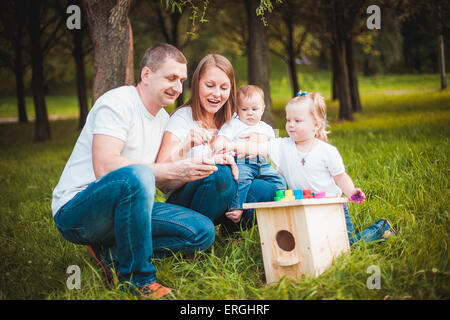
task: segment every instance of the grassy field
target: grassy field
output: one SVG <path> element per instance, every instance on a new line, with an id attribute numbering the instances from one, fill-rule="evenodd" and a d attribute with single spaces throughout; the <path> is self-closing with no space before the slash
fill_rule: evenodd
<path id="1" fill-rule="evenodd" d="M 382 243 L 362 243 L 337 260 L 331 268 L 317 278 L 304 278 L 292 282 L 284 279 L 273 285 L 266 285 L 257 227 L 242 233 L 241 240 L 218 238 L 208 252 L 199 254 L 194 261 L 186 261 L 178 254 L 155 262 L 160 282 L 176 290 L 176 299 L 450 299 L 449 243 L 450 91 L 438 91 L 439 79 L 437 75 L 386 75 L 360 79 L 362 101 L 364 112 L 356 115 L 353 122 L 336 122 L 337 103 L 328 101 L 331 126 L 330 142 L 338 147 L 343 157 L 348 172 L 367 195 L 367 201 L 361 205 L 350 204 L 350 210 L 357 232 L 383 217 L 388 218 L 399 231 L 399 236 Z M 136 299 L 123 293 L 117 288 L 110 290 L 104 282 L 101 271 L 90 257 L 86 248 L 69 243 L 60 236 L 53 223 L 50 206 L 52 188 L 56 185 L 78 135 L 75 119 L 52 121 L 52 142 L 33 144 L 33 124 L 0 124 L 0 278 L 0 299 Z M 291 94 L 286 79 L 272 82 L 277 127 L 284 136 L 283 106 Z M 328 73 L 304 73 L 300 81 L 308 91 L 319 90 L 329 97 L 329 82 Z M 63 97 L 48 97 L 49 109 L 61 114 L 77 114 L 75 96 Z M 81 270 L 81 290 L 69 290 L 66 285 L 67 269 L 71 265 L 78 265 Z M 381 289 L 368 289 L 366 282 L 370 275 L 366 270 L 373 265 L 379 266 L 381 273 Z M 0 103 L 0 116 L 14 116 L 13 112 L 1 110 L 8 104 L 14 104 L 14 99 L 1 98 Z"/>

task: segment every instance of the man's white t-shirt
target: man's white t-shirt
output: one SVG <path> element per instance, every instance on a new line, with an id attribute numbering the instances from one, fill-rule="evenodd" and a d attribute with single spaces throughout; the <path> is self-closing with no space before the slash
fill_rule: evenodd
<path id="1" fill-rule="evenodd" d="M 52 207 L 53 216 L 66 203 L 96 179 L 93 168 L 92 157 L 92 142 L 94 134 L 108 135 L 119 139 L 125 142 L 121 155 L 129 159 L 142 163 L 153 163 L 159 150 L 165 126 L 169 118 L 167 113 L 163 108 L 154 116 L 144 107 L 135 86 L 123 86 L 111 90 L 99 97 L 90 111 L 86 120 L 86 124 L 82 130 L 58 183 L 53 192 Z"/>
<path id="2" fill-rule="evenodd" d="M 285 138 L 276 138 L 268 142 L 268 153 L 271 159 L 280 170 L 285 178 L 290 189 L 309 189 L 314 192 L 326 192 L 326 196 L 342 196 L 342 191 L 334 181 L 333 176 L 341 174 L 345 172 L 345 167 L 341 156 L 337 148 L 317 138 L 313 147 L 310 152 L 304 153 L 300 152 L 296 147 L 294 140 L 289 137 Z M 302 159 L 306 161 L 302 165 Z"/>
<path id="3" fill-rule="evenodd" d="M 189 106 L 184 107 L 180 108 L 171 115 L 166 127 L 165 130 L 174 134 L 183 144 L 191 129 L 197 128 L 201 128 L 201 124 L 200 121 L 193 121 L 192 108 Z M 207 145 L 199 145 L 192 148 L 187 155 L 187 158 L 196 158 L 209 157 L 211 153 L 211 148 Z"/>
<path id="4" fill-rule="evenodd" d="M 273 128 L 269 125 L 263 121 L 259 121 L 258 124 L 253 125 L 249 125 L 243 122 L 237 118 L 232 118 L 229 123 L 225 123 L 219 131 L 218 136 L 224 136 L 231 141 L 236 141 L 241 140 L 239 137 L 245 134 L 256 133 L 261 134 L 266 136 L 270 139 L 275 138 L 275 134 Z"/>

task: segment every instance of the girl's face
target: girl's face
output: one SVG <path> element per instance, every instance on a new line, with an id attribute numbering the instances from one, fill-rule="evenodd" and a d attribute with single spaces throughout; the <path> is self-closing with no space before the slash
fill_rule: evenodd
<path id="1" fill-rule="evenodd" d="M 230 80 L 226 74 L 220 69 L 216 67 L 210 67 L 206 68 L 199 80 L 199 96 L 201 105 L 204 110 L 208 113 L 214 114 L 221 109 L 228 99 L 230 95 L 231 88 L 231 84 Z"/>
<path id="2" fill-rule="evenodd" d="M 319 122 L 316 121 L 312 115 L 309 108 L 308 103 L 295 103 L 287 106 L 286 109 L 286 129 L 289 136 L 296 142 L 304 142 L 309 140 L 315 137 L 316 133 L 320 126 Z"/>

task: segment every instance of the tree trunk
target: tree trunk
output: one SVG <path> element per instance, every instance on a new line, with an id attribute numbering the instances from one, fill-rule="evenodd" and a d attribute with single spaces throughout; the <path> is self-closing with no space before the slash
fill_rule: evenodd
<path id="1" fill-rule="evenodd" d="M 348 36 L 345 41 L 346 49 L 346 58 L 349 77 L 350 93 L 351 97 L 352 111 L 355 112 L 362 112 L 362 107 L 360 99 L 359 90 L 358 79 L 358 75 L 355 57 L 354 50 L 354 40 L 352 36 Z"/>
<path id="2" fill-rule="evenodd" d="M 337 55 L 335 46 L 332 44 L 330 45 L 332 72 L 332 82 L 331 86 L 332 92 L 332 99 L 333 101 L 337 99 L 339 99 L 339 95 L 337 81 L 338 68 Z"/>
<path id="3" fill-rule="evenodd" d="M 25 89 L 23 77 L 24 77 L 23 53 L 23 49 L 22 45 L 23 41 L 23 30 L 25 19 L 25 13 L 23 12 L 23 8 L 24 4 L 18 1 L 14 7 L 14 18 L 16 22 L 17 31 L 13 40 L 14 52 L 15 58 L 14 69 L 16 84 L 16 92 L 18 111 L 19 118 L 19 122 L 24 123 L 28 123 L 28 118 L 26 109 L 25 94 Z"/>
<path id="4" fill-rule="evenodd" d="M 248 83 L 261 87 L 265 94 L 265 102 L 266 108 L 262 119 L 269 124 L 273 124 L 272 107 L 270 89 L 269 72 L 270 66 L 268 41 L 266 28 L 260 18 L 256 16 L 256 9 L 261 2 L 258 0 L 246 0 L 245 2 L 247 14 L 247 19 L 249 35 L 248 50 Z"/>
<path id="5" fill-rule="evenodd" d="M 443 35 L 440 35 L 439 38 L 439 66 L 441 82 L 441 89 L 443 90 L 447 88 L 447 82 L 445 64 L 445 57 L 444 48 L 445 50 L 444 43 L 444 39 Z"/>
<path id="6" fill-rule="evenodd" d="M 23 123 L 27 123 L 28 119 L 26 109 L 25 94 L 25 90 L 23 78 L 24 69 L 23 65 L 22 48 L 22 35 L 21 26 L 19 26 L 19 31 L 17 37 L 15 40 L 14 48 L 15 52 L 15 66 L 16 90 L 17 102 L 18 108 L 19 122 Z"/>
<path id="7" fill-rule="evenodd" d="M 375 74 L 374 67 L 373 57 L 371 54 L 367 54 L 366 57 L 364 64 L 364 68 L 363 72 L 364 76 L 369 77 L 373 76 Z"/>
<path id="8" fill-rule="evenodd" d="M 328 62 L 326 54 L 326 48 L 323 44 L 321 47 L 319 56 L 318 61 L 318 69 L 321 70 L 327 70 L 328 66 Z"/>
<path id="9" fill-rule="evenodd" d="M 128 49 L 128 56 L 126 69 L 125 84 L 126 85 L 135 85 L 134 66 L 134 58 L 133 33 L 131 24 L 128 18 L 127 17 L 128 30 L 129 34 Z"/>
<path id="10" fill-rule="evenodd" d="M 92 41 L 94 48 L 94 66 L 95 72 L 92 96 L 92 106 L 103 93 L 112 89 L 123 85 L 127 83 L 127 66 L 131 66 L 132 54 L 132 46 L 131 25 L 127 17 L 130 5 L 130 0 L 83 0 Z M 128 80 L 132 69 L 128 68 Z"/>
<path id="11" fill-rule="evenodd" d="M 296 56 L 294 50 L 294 27 L 291 21 L 287 24 L 288 32 L 288 65 L 293 92 L 293 96 L 295 96 L 299 90 L 299 85 L 297 75 L 296 64 L 295 60 Z"/>
<path id="12" fill-rule="evenodd" d="M 353 120 L 352 110 L 350 89 L 348 68 L 347 67 L 345 48 L 345 44 L 342 40 L 342 42 L 336 45 L 337 67 L 337 75 L 336 79 L 338 92 L 339 106 L 339 119 L 346 120 Z"/>
<path id="13" fill-rule="evenodd" d="M 48 117 L 44 91 L 44 85 L 43 62 L 40 34 L 41 34 L 40 23 L 39 19 L 40 15 L 40 1 L 30 1 L 31 7 L 29 18 L 29 31 L 31 42 L 31 52 L 32 76 L 31 85 L 36 116 L 35 127 L 35 132 L 34 141 L 45 141 L 51 139 L 50 127 Z"/>
<path id="14" fill-rule="evenodd" d="M 83 40 L 84 30 L 82 29 L 80 30 L 73 30 L 72 38 L 73 42 L 73 51 L 72 53 L 75 61 L 76 71 L 77 93 L 79 105 L 79 116 L 78 129 L 81 130 L 84 125 L 89 111 L 88 108 L 86 86 L 86 78 L 84 62 L 84 58 L 82 42 Z"/>
<path id="15" fill-rule="evenodd" d="M 292 88 L 293 90 L 293 96 L 295 96 L 300 89 L 299 83 L 298 82 L 296 66 L 295 60 L 295 56 L 292 56 L 290 53 L 289 55 L 288 63 L 289 67 L 289 70 Z"/>

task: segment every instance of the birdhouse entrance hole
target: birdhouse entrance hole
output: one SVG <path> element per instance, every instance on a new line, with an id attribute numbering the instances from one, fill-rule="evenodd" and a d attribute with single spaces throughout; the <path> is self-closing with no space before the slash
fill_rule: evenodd
<path id="1" fill-rule="evenodd" d="M 295 246 L 295 239 L 293 235 L 289 231 L 285 230 L 280 230 L 276 235 L 276 241 L 278 245 L 281 249 L 289 252 L 290 251 L 294 250 Z"/>

